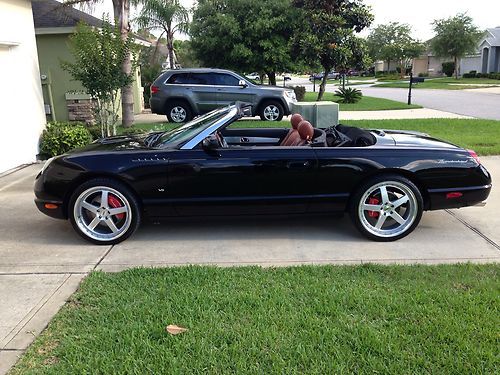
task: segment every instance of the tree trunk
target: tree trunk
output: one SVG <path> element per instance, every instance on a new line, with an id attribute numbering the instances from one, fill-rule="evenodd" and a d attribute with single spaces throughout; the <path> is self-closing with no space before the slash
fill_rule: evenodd
<path id="1" fill-rule="evenodd" d="M 130 12 L 130 0 L 113 0 L 113 6 L 115 22 L 118 25 L 122 39 L 125 40 L 128 38 L 128 34 L 130 30 L 130 24 L 129 20 Z M 133 108 L 134 103 L 132 85 L 130 84 L 121 88 L 122 121 L 122 127 L 130 127 L 133 123 L 134 119 Z M 121 67 L 123 73 L 130 75 L 132 70 L 131 56 L 129 53 L 124 60 Z"/>
<path id="2" fill-rule="evenodd" d="M 405 76 L 406 70 L 406 65 L 404 59 L 400 60 L 400 77 L 402 80 Z"/>
<path id="3" fill-rule="evenodd" d="M 390 71 L 390 64 L 391 60 L 389 58 L 387 61 L 387 72 L 389 75 Z"/>
<path id="4" fill-rule="evenodd" d="M 276 86 L 276 73 L 274 72 L 267 72 L 267 74 L 269 81 L 269 85 L 273 85 Z"/>
<path id="5" fill-rule="evenodd" d="M 330 68 L 325 68 L 324 66 L 324 72 L 325 72 L 320 85 L 317 100 L 315 101 L 321 101 L 323 97 L 325 90 L 328 77 L 328 72 L 332 69 Z"/>
<path id="6" fill-rule="evenodd" d="M 170 69 L 175 69 L 174 53 L 173 38 L 173 34 L 170 30 L 166 32 L 167 40 L 167 46 L 168 54 Z"/>
<path id="7" fill-rule="evenodd" d="M 457 60 L 458 60 L 456 56 L 454 58 L 454 63 L 455 67 L 454 65 L 455 78 L 458 79 L 458 67 Z"/>

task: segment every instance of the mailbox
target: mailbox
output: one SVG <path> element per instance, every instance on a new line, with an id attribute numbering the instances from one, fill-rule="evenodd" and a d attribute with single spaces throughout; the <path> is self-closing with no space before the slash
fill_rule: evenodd
<path id="1" fill-rule="evenodd" d="M 411 79 L 411 83 L 420 83 L 424 82 L 425 78 L 424 80 L 424 77 L 412 77 Z"/>

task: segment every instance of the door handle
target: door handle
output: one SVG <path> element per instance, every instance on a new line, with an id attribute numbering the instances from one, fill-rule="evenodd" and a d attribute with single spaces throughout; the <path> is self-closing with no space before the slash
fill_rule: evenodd
<path id="1" fill-rule="evenodd" d="M 241 137 L 240 140 L 241 143 L 249 143 L 250 141 L 250 139 L 246 137 Z"/>

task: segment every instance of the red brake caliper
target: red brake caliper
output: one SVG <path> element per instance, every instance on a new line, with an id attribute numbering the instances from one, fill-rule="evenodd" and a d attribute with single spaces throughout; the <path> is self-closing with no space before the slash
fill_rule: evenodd
<path id="1" fill-rule="evenodd" d="M 122 207 L 122 206 L 119 200 L 114 196 L 110 194 L 108 196 L 108 203 L 110 207 L 115 208 Z M 124 218 L 125 214 L 126 213 L 120 213 L 115 215 L 118 220 L 120 220 Z"/>
<path id="2" fill-rule="evenodd" d="M 375 218 L 379 216 L 379 212 L 375 211 L 368 211 L 368 215 L 369 217 L 373 217 Z M 379 200 L 376 198 L 373 197 L 369 199 L 369 204 L 371 204 L 375 205 L 379 204 Z"/>

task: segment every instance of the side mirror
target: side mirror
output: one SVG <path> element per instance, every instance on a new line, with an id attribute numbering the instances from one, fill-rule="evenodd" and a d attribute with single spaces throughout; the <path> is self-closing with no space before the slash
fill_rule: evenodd
<path id="1" fill-rule="evenodd" d="M 241 87 L 246 88 L 248 85 L 245 80 L 239 80 L 238 86 L 239 85 Z"/>
<path id="2" fill-rule="evenodd" d="M 212 152 L 216 150 L 220 147 L 219 142 L 216 136 L 214 135 L 210 135 L 203 139 L 202 143 L 202 147 L 205 151 L 210 152 Z"/>

